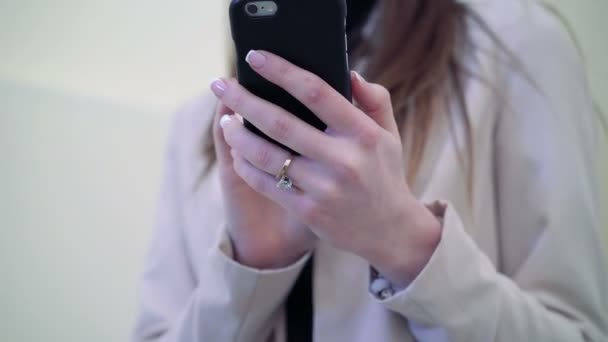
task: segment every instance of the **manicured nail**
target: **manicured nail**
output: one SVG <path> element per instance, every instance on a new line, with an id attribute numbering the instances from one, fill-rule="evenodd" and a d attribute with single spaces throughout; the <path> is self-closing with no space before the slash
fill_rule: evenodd
<path id="1" fill-rule="evenodd" d="M 225 93 L 227 86 L 225 82 L 221 79 L 215 79 L 211 84 L 211 89 L 214 94 L 219 98 L 221 98 Z"/>
<path id="2" fill-rule="evenodd" d="M 231 116 L 226 114 L 222 116 L 219 123 L 222 128 L 224 128 L 232 121 L 232 117 Z"/>
<path id="3" fill-rule="evenodd" d="M 266 56 L 254 50 L 252 50 L 247 54 L 246 59 L 246 61 L 254 68 L 259 68 L 263 67 L 266 61 Z"/>

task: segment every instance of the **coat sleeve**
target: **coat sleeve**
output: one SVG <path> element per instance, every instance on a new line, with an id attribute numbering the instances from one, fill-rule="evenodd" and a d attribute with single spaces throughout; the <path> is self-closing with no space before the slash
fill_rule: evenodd
<path id="1" fill-rule="evenodd" d="M 180 158 L 180 151 L 185 129 L 180 122 L 181 113 L 174 124 L 165 160 L 163 183 L 161 189 L 154 233 L 145 262 L 145 268 L 140 282 L 139 309 L 132 340 L 139 342 L 147 341 L 180 342 L 207 341 L 267 341 L 271 335 L 277 312 L 307 260 L 308 255 L 286 269 L 262 271 L 245 267 L 234 261 L 229 237 L 224 230 L 214 229 L 222 232 L 217 242 L 200 241 L 201 246 L 212 246 L 203 260 L 192 260 L 187 250 L 184 231 L 186 229 L 180 199 L 184 197 L 180 192 L 180 168 L 183 162 Z M 195 229 L 207 229 L 203 226 Z"/>
<path id="2" fill-rule="evenodd" d="M 597 190 L 596 159 L 597 118 L 588 91 L 580 57 L 564 31 L 560 30 L 548 18 L 540 17 L 528 35 L 516 48 L 525 72 L 507 72 L 503 92 L 509 104 L 498 119 L 495 138 L 496 194 L 498 218 L 499 263 L 495 266 L 486 256 L 468 233 L 455 209 L 448 205 L 441 242 L 426 267 L 408 288 L 381 302 L 389 309 L 407 318 L 416 338 L 424 341 L 608 341 L 608 285 L 606 259 L 601 241 Z"/>

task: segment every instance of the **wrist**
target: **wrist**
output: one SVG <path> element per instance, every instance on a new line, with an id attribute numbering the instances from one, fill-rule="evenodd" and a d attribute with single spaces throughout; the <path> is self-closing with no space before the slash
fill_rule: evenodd
<path id="1" fill-rule="evenodd" d="M 431 209 L 414 199 L 406 207 L 403 211 L 403 216 L 397 227 L 391 230 L 397 232 L 396 236 L 387 239 L 388 243 L 378 247 L 374 257 L 368 260 L 374 268 L 395 286 L 401 288 L 407 287 L 420 273 L 428 263 L 440 242 L 442 230 L 442 222 Z"/>
<path id="2" fill-rule="evenodd" d="M 288 249 L 278 246 L 270 244 L 248 243 L 243 241 L 239 241 L 235 239 L 231 239 L 232 244 L 233 258 L 235 261 L 244 266 L 260 270 L 268 270 L 285 268 L 290 266 L 295 263 L 311 250 L 302 248 L 296 248 Z"/>

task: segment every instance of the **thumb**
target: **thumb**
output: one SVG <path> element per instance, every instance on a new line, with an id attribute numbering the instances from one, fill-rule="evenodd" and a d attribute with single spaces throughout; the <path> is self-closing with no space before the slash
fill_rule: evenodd
<path id="1" fill-rule="evenodd" d="M 367 82 L 361 75 L 354 71 L 351 71 L 351 80 L 353 97 L 358 107 L 380 126 L 388 131 L 399 138 L 399 131 L 394 116 L 390 94 L 388 90 L 382 86 L 378 84 Z"/>

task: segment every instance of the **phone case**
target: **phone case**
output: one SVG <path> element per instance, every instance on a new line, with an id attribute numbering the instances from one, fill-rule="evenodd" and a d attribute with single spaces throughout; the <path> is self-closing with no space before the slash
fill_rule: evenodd
<path id="1" fill-rule="evenodd" d="M 246 54 L 252 49 L 269 51 L 282 57 L 294 64 L 319 76 L 350 101 L 351 97 L 351 87 L 348 61 L 346 35 L 346 0 L 274 0 L 279 7 L 275 16 L 267 18 L 255 18 L 248 15 L 244 7 L 253 0 L 232 0 L 230 7 L 230 21 L 232 37 L 236 48 L 238 82 L 252 93 L 287 110 L 318 129 L 326 130 L 325 124 L 303 105 L 284 90 L 262 78 L 245 61 Z M 245 122 L 246 126 L 255 133 L 272 141 L 250 123 Z"/>

